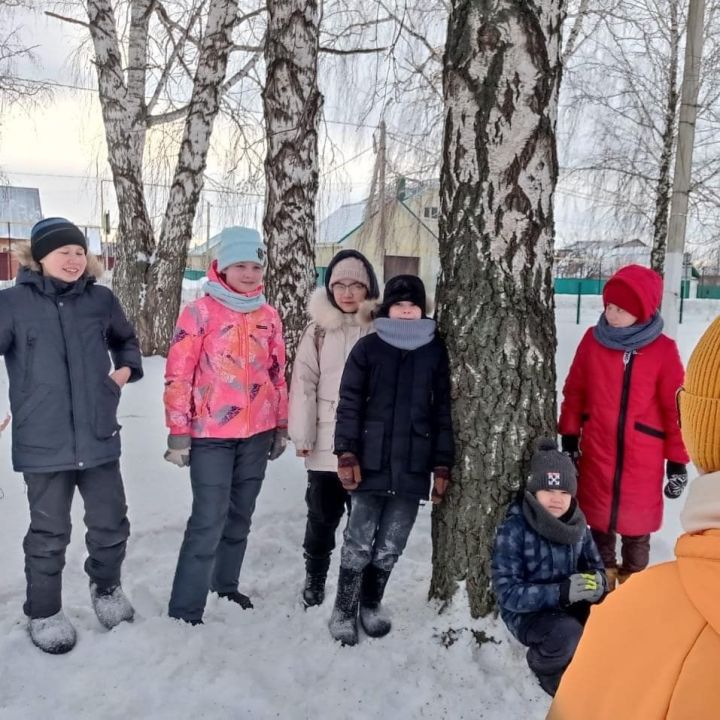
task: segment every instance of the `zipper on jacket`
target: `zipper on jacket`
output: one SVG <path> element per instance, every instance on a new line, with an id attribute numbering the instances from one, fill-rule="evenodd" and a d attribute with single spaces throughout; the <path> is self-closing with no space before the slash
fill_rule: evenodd
<path id="1" fill-rule="evenodd" d="M 624 440 L 629 389 L 633 363 L 636 351 L 625 351 L 623 358 L 624 369 L 617 434 L 617 444 L 615 472 L 613 482 L 613 491 L 610 520 L 608 532 L 614 532 L 616 528 L 619 509 L 621 483 L 624 459 Z"/>
<path id="2" fill-rule="evenodd" d="M 251 424 L 250 419 L 251 414 L 250 409 L 251 399 L 250 395 L 251 391 L 249 374 L 250 344 L 250 334 L 246 314 L 241 313 L 243 327 L 244 343 L 242 350 L 242 357 L 244 357 L 245 382 L 246 402 L 246 433 L 250 434 L 250 428 Z"/>
<path id="3" fill-rule="evenodd" d="M 23 382 L 23 388 L 26 392 L 30 389 L 32 374 L 32 369 L 34 357 L 35 343 L 36 338 L 33 336 L 28 336 L 27 339 L 28 356 L 26 362 L 25 372 Z"/>

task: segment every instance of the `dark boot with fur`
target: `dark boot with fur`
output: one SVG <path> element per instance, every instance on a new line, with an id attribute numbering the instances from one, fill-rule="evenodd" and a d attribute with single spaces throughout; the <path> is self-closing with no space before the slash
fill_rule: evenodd
<path id="1" fill-rule="evenodd" d="M 334 607 L 329 623 L 330 634 L 343 645 L 356 645 L 358 640 L 357 618 L 362 572 L 341 566 L 338 581 L 337 594 Z"/>
<path id="2" fill-rule="evenodd" d="M 387 634 L 391 628 L 391 622 L 381 603 L 389 576 L 391 571 L 382 569 L 370 563 L 364 570 L 362 579 L 359 611 L 361 624 L 366 634 L 371 637 L 381 637 Z"/>

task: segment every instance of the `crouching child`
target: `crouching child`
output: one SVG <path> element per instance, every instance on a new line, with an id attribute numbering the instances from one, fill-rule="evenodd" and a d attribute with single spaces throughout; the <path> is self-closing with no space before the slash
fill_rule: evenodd
<path id="1" fill-rule="evenodd" d="M 592 604 L 600 601 L 606 592 L 607 582 L 600 556 L 585 518 L 575 499 L 577 488 L 576 470 L 571 458 L 559 452 L 553 440 L 541 440 L 531 462 L 531 471 L 523 497 L 510 506 L 505 521 L 498 529 L 492 559 L 492 579 L 502 618 L 510 631 L 527 649 L 527 662 L 546 692 L 554 696 L 564 671 L 572 659 Z"/>

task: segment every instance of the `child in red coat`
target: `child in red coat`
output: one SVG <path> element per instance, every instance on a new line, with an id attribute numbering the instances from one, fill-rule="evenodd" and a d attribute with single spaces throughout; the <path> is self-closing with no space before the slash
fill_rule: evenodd
<path id="1" fill-rule="evenodd" d="M 661 527 L 663 508 L 663 463 L 667 459 L 665 495 L 670 498 L 678 498 L 687 482 L 686 464 L 689 460 L 680 433 L 675 395 L 683 383 L 684 371 L 675 342 L 662 333 L 663 323 L 658 310 L 662 295 L 662 278 L 653 271 L 638 265 L 628 265 L 610 277 L 603 291 L 605 309 L 596 326 L 588 330 L 579 344 L 564 387 L 559 426 L 563 450 L 577 459 L 579 472 L 578 503 L 586 516 L 607 571 L 610 587 L 646 567 L 649 560 L 650 534 Z M 616 552 L 617 533 L 622 536 L 622 565 L 618 567 Z"/>

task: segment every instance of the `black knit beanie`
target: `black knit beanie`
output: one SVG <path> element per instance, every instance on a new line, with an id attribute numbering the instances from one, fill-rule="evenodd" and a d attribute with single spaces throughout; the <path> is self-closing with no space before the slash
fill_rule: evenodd
<path id="1" fill-rule="evenodd" d="M 82 231 L 75 224 L 64 218 L 54 217 L 40 220 L 32 227 L 30 240 L 32 258 L 39 263 L 45 256 L 57 249 L 66 245 L 80 245 L 87 254 L 87 241 Z"/>
<path id="2" fill-rule="evenodd" d="M 426 317 L 426 294 L 424 285 L 422 281 L 419 277 L 412 275 L 397 275 L 389 280 L 385 286 L 382 303 L 377 313 L 377 317 L 388 317 L 390 308 L 394 304 L 404 301 L 408 301 L 419 307 L 422 312 L 422 317 Z"/>
<path id="3" fill-rule="evenodd" d="M 534 494 L 540 490 L 564 490 L 574 497 L 577 492 L 577 476 L 575 466 L 571 458 L 558 450 L 556 441 L 546 438 L 538 441 L 536 451 L 531 458 L 531 472 L 527 482 L 527 490 Z"/>

